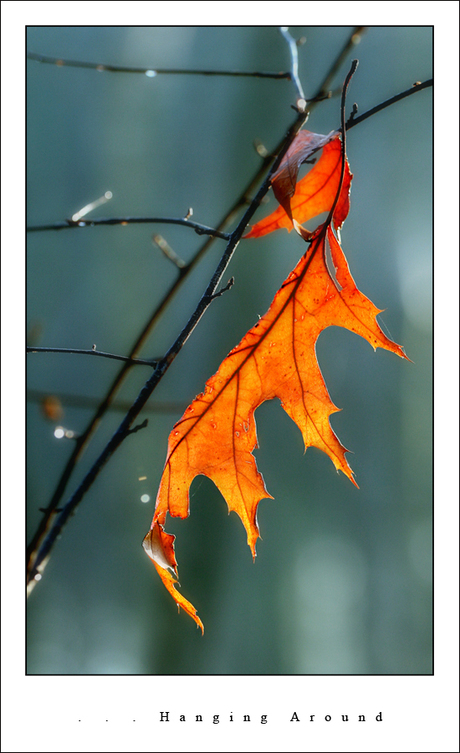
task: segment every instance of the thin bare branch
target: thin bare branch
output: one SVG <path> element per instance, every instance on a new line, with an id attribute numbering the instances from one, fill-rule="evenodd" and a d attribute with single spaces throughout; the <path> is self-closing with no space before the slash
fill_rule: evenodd
<path id="1" fill-rule="evenodd" d="M 234 284 L 234 277 L 231 277 L 227 284 L 222 288 L 218 291 L 213 294 L 211 298 L 211 300 L 212 300 L 221 296 L 226 292 L 231 289 Z"/>
<path id="2" fill-rule="evenodd" d="M 147 360 L 137 359 L 96 350 L 95 347 L 89 350 L 81 349 L 60 348 L 50 347 L 33 347 L 29 346 L 25 349 L 27 353 L 57 353 L 72 354 L 96 356 L 125 362 L 129 363 L 131 365 L 146 365 L 155 368 L 158 360 Z"/>
<path id="3" fill-rule="evenodd" d="M 341 103 L 340 111 L 341 117 L 341 145 L 342 153 L 341 172 L 339 184 L 334 201 L 329 212 L 328 218 L 324 224 L 324 228 L 330 225 L 339 199 L 343 183 L 345 173 L 346 157 L 346 134 L 345 111 L 346 98 L 350 82 L 358 67 L 358 60 L 354 59 L 352 63 L 342 88 Z"/>
<path id="4" fill-rule="evenodd" d="M 152 67 L 148 68 L 131 67 L 72 60 L 51 57 L 38 54 L 31 52 L 27 52 L 27 58 L 42 63 L 53 64 L 59 67 L 71 67 L 91 69 L 101 72 L 108 72 L 138 74 L 143 74 L 152 79 L 158 75 L 192 75 L 215 76 L 248 77 L 276 79 L 290 79 L 291 75 L 290 72 L 245 71 L 226 70 L 174 69 Z"/>
<path id="5" fill-rule="evenodd" d="M 280 32 L 288 44 L 291 58 L 291 75 L 290 77 L 297 91 L 297 109 L 302 112 L 305 112 L 306 102 L 305 97 L 298 73 L 298 48 L 296 42 L 289 32 L 288 27 L 282 26 L 280 28 Z"/>
<path id="6" fill-rule="evenodd" d="M 346 124 L 346 131 L 380 111 L 407 97 L 412 95 L 422 90 L 433 86 L 433 79 L 429 79 L 424 82 L 414 84 L 411 88 L 392 97 L 369 110 L 360 116 L 356 116 L 357 109 L 354 108 L 352 114 Z"/>
<path id="7" fill-rule="evenodd" d="M 127 431 L 127 435 L 133 434 L 138 432 L 140 430 L 147 427 L 148 425 L 148 419 L 146 418 L 143 422 L 135 426 Z"/>
<path id="8" fill-rule="evenodd" d="M 199 235 L 207 235 L 223 239 L 228 241 L 230 235 L 204 225 L 191 221 L 186 218 L 156 217 L 124 217 L 120 218 L 100 218 L 88 220 L 67 220 L 46 225 L 31 226 L 27 227 L 27 232 L 54 231 L 72 228 L 79 228 L 92 227 L 102 225 L 119 225 L 126 226 L 132 224 L 169 224 L 180 225 L 192 228 Z"/>

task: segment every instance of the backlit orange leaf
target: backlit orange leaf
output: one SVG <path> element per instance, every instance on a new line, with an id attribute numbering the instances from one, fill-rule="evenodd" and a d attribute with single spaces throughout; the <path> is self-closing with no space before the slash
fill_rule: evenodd
<path id="1" fill-rule="evenodd" d="M 335 199 L 339 187 L 341 172 L 342 159 L 340 139 L 337 137 L 324 146 L 321 158 L 304 178 L 298 182 L 292 199 L 286 194 L 289 200 L 293 219 L 301 225 L 323 212 L 329 211 Z M 257 238 L 282 228 L 288 229 L 289 233 L 293 228 L 293 223 L 281 204 L 274 212 L 254 225 L 245 238 Z M 335 211 L 340 211 L 341 221 L 336 223 L 336 227 L 342 224 L 349 210 L 348 191 L 352 178 L 347 161 L 345 170 L 344 183 L 348 187 L 341 194 L 342 200 L 340 210 L 338 204 Z M 280 200 L 282 190 L 289 191 L 289 183 L 287 178 L 278 189 L 278 200 Z M 277 176 L 283 168 L 283 162 L 271 180 L 276 184 Z"/>
<path id="2" fill-rule="evenodd" d="M 296 190 L 298 172 L 301 165 L 315 152 L 323 147 L 337 135 L 336 131 L 332 132 L 326 136 L 305 130 L 303 130 L 298 133 L 293 142 L 287 151 L 278 168 L 271 178 L 272 185 L 275 196 L 279 203 L 285 210 L 288 215 L 292 220 L 290 201 Z"/>
<path id="3" fill-rule="evenodd" d="M 344 327 L 366 339 L 375 350 L 379 346 L 405 358 L 401 347 L 387 338 L 377 323 L 376 316 L 380 311 L 357 289 L 332 226 L 339 229 L 348 213 L 351 175 L 347 167 L 341 183 L 342 151 L 340 138 L 336 138 L 324 146 L 322 157 L 306 178 L 301 192 L 297 189 L 291 202 L 293 217 L 299 223 L 321 212 L 334 210 L 331 218 L 314 232 L 305 235 L 311 242 L 306 252 L 278 291 L 268 311 L 247 333 L 221 364 L 216 374 L 207 381 L 204 392 L 197 396 L 174 427 L 169 437 L 167 457 L 158 493 L 151 529 L 143 544 L 173 598 L 202 627 L 195 608 L 176 591 L 177 567 L 173 545 L 174 537 L 164 532 L 166 514 L 183 518 L 189 516 L 189 487 L 196 476 L 202 474 L 213 480 L 226 501 L 229 509 L 237 512 L 245 527 L 253 558 L 258 537 L 257 508 L 261 499 L 270 497 L 252 454 L 257 445 L 254 411 L 265 401 L 278 397 L 284 409 L 301 430 L 305 447 L 315 446 L 326 453 L 336 467 L 355 483 L 345 455 L 347 451 L 330 426 L 329 416 L 338 410 L 330 398 L 316 358 L 316 341 L 323 330 L 332 325 Z M 255 226 L 248 237 L 255 237 L 271 230 L 263 221 Z M 277 227 L 284 227 L 283 222 L 290 221 L 284 209 L 275 211 Z M 328 247 L 332 264 L 329 270 L 326 253 Z"/>

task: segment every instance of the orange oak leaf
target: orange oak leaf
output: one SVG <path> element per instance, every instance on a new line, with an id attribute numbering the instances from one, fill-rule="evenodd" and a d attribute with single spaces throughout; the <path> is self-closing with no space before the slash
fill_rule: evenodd
<path id="1" fill-rule="evenodd" d="M 299 232 L 310 241 L 309 248 L 277 292 L 269 310 L 247 333 L 221 364 L 216 374 L 207 381 L 204 392 L 197 396 L 174 427 L 169 437 L 166 462 L 160 484 L 151 529 L 144 540 L 144 546 L 167 588 L 177 603 L 203 628 L 194 608 L 176 589 L 177 567 L 174 551 L 174 536 L 164 532 L 166 514 L 183 518 L 189 516 L 189 488 L 196 475 L 205 475 L 214 482 L 226 500 L 229 510 L 237 512 L 245 527 L 253 558 L 258 537 L 257 508 L 261 499 L 270 497 L 253 455 L 257 440 L 254 412 L 263 401 L 279 398 L 284 409 L 301 430 L 305 447 L 315 446 L 326 453 L 336 467 L 355 483 L 345 455 L 347 451 L 330 426 L 329 416 L 338 410 L 331 400 L 316 358 L 316 341 L 323 330 L 332 325 L 344 327 L 366 339 L 374 349 L 381 347 L 405 358 L 402 348 L 385 336 L 375 317 L 381 312 L 357 289 L 332 226 L 340 228 L 348 212 L 351 175 L 346 165 L 339 138 L 324 145 L 323 155 L 307 177 L 315 173 L 301 202 L 296 204 L 297 190 L 291 203 L 297 224 L 323 211 L 333 215 L 313 233 L 306 232 L 299 224 Z M 248 237 L 255 237 L 271 230 L 253 231 Z M 283 208 L 283 216 L 290 222 Z"/>
<path id="2" fill-rule="evenodd" d="M 341 140 L 337 137 L 325 144 L 321 157 L 307 175 L 298 182 L 293 196 L 289 196 L 290 184 L 288 179 L 289 169 L 282 161 L 279 169 L 272 178 L 272 184 L 277 186 L 276 190 L 278 201 L 285 195 L 284 205 L 289 200 L 293 219 L 301 225 L 317 215 L 330 210 L 336 196 L 340 184 L 342 160 L 341 145 Z M 245 238 L 257 238 L 282 228 L 292 230 L 294 226 L 292 220 L 281 204 L 274 212 L 254 225 Z M 345 169 L 344 184 L 345 188 L 342 192 L 335 211 L 340 213 L 333 218 L 337 228 L 342 224 L 349 211 L 349 189 L 352 177 L 347 161 Z M 280 172 L 284 176 L 281 184 L 279 180 Z M 297 138 L 303 133 L 310 133 L 301 130 Z M 284 158 L 289 157 L 289 151 Z M 318 137 L 318 134 L 310 134 Z"/>

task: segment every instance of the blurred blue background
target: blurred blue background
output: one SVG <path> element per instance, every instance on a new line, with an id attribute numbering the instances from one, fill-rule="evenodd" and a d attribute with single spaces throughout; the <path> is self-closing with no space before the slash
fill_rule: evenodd
<path id="1" fill-rule="evenodd" d="M 347 143 L 353 180 L 351 210 L 342 232 L 343 247 L 358 288 L 384 311 L 378 319 L 388 336 L 404 346 L 412 364 L 379 349 L 375 354 L 365 341 L 341 328 L 330 328 L 318 339 L 318 358 L 333 402 L 343 410 L 332 417 L 332 425 L 346 448 L 360 488 L 354 488 L 325 455 L 312 448 L 304 455 L 300 432 L 275 400 L 257 410 L 259 446 L 257 461 L 273 499 L 260 502 L 258 517 L 261 535 L 254 565 L 242 525 L 207 478 L 196 478 L 191 489 L 191 517 L 185 521 L 170 520 L 166 530 L 175 533 L 182 593 L 194 603 L 205 625 L 204 638 L 185 614 L 179 614 L 140 546 L 151 520 L 170 429 L 225 356 L 268 307 L 277 289 L 304 251 L 302 240 L 284 231 L 240 245 L 225 279 L 236 277 L 232 291 L 215 301 L 153 395 L 152 404 L 175 402 L 177 410 L 148 412 L 149 426 L 126 441 L 103 471 L 68 524 L 28 604 L 28 673 L 65 674 L 426 674 L 432 672 L 432 478 L 431 418 L 432 118 L 431 90 L 425 90 L 379 113 L 351 131 Z M 224 216 L 261 163 L 253 139 L 273 150 L 294 118 L 295 88 L 286 80 L 118 74 L 28 62 L 28 224 L 60 222 L 110 189 L 114 199 L 89 216 L 182 216 L 193 206 L 194 220 L 213 227 Z M 177 270 L 151 242 L 152 232 L 161 233 L 183 259 L 189 260 L 204 241 L 185 227 L 145 226 L 109 227 L 31 234 L 28 239 L 28 319 L 31 344 L 57 347 L 92 348 L 125 355 Z M 279 71 L 289 69 L 288 47 L 275 27 L 28 27 L 28 51 L 51 56 L 125 66 Z M 70 441 L 54 438 L 55 423 L 44 416 L 38 395 L 48 394 L 100 400 L 120 367 L 115 361 L 57 354 L 28 355 L 28 537 L 32 536 L 72 449 Z M 431 27 L 370 27 L 333 83 L 339 87 L 354 56 L 361 63 L 350 87 L 348 111 L 356 101 L 360 113 L 433 74 Z M 197 303 L 225 246 L 217 240 L 165 312 L 141 355 L 160 356 L 173 341 Z M 352 27 L 292 27 L 291 34 L 306 41 L 299 49 L 299 73 L 307 96 L 312 97 Z M 107 414 L 67 488 L 70 495 L 121 420 L 122 411 Z M 315 108 L 307 128 L 324 134 L 339 126 L 339 103 L 336 97 Z M 83 431 L 94 410 L 62 398 L 64 414 L 59 423 L 76 432 Z M 150 372 L 142 367 L 132 370 L 117 399 L 132 402 Z M 275 207 L 272 196 L 256 220 Z"/>

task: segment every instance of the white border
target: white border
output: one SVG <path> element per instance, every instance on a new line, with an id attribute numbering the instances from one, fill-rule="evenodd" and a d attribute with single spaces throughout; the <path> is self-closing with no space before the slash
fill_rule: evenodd
<path id="1" fill-rule="evenodd" d="M 458 451 L 455 427 L 458 406 L 455 402 L 458 386 L 458 235 L 458 176 L 451 172 L 458 169 L 458 2 L 348 2 L 221 2 L 217 3 L 165 2 L 2 2 L 2 141 L 2 205 L 3 327 L 2 392 L 5 404 L 2 417 L 3 439 L 3 655 L 3 751 L 210 750 L 319 751 L 456 751 L 458 710 L 458 613 L 457 606 L 458 538 Z M 436 410 L 435 435 L 436 504 L 435 545 L 436 567 L 436 661 L 434 677 L 247 677 L 142 677 L 24 677 L 24 608 L 22 578 L 23 484 L 23 359 L 16 354 L 22 348 L 24 313 L 21 290 L 24 277 L 23 250 L 24 141 L 24 25 L 108 25 L 149 25 L 191 25 L 221 25 L 221 20 L 235 19 L 239 25 L 272 25 L 292 23 L 306 10 L 311 24 L 324 25 L 324 19 L 333 19 L 335 25 L 360 23 L 378 25 L 435 25 L 435 118 L 436 274 L 435 278 Z M 221 724 L 159 724 L 160 710 L 209 715 L 221 713 Z M 369 722 L 344 728 L 332 721 L 308 725 L 306 715 L 337 714 L 366 713 Z M 223 722 L 231 714 L 269 715 L 267 725 Z M 92 721 L 79 728 L 74 722 L 76 713 Z M 295 710 L 302 720 L 298 724 L 287 721 Z M 384 722 L 370 721 L 381 710 Z M 104 722 L 106 713 L 114 722 Z"/>

